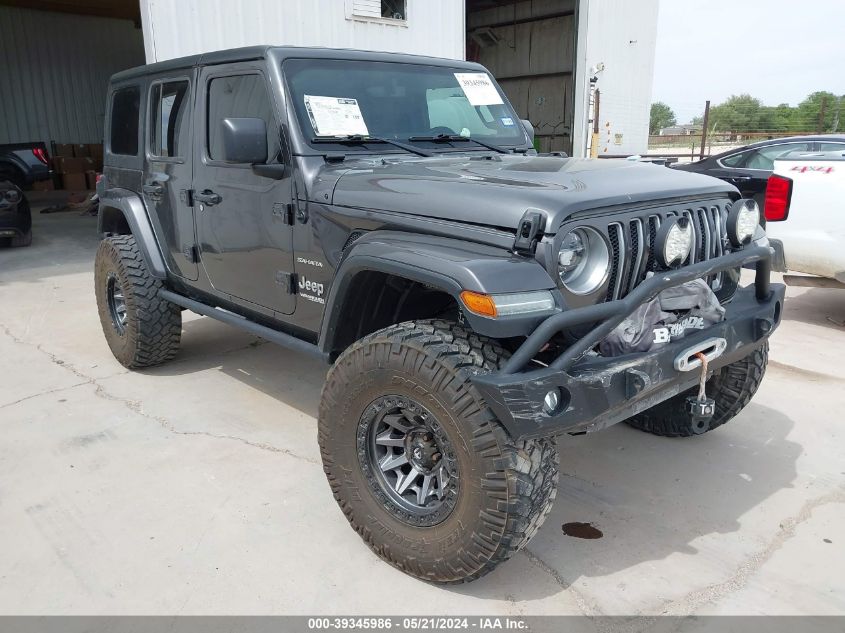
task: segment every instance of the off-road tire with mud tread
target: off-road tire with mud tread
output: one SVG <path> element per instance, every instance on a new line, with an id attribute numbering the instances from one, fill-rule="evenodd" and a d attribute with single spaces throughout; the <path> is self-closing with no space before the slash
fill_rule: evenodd
<path id="1" fill-rule="evenodd" d="M 98 249 L 95 262 L 95 290 L 100 321 L 109 346 L 116 359 L 127 368 L 134 369 L 159 365 L 172 359 L 179 350 L 181 335 L 181 311 L 180 307 L 159 297 L 161 282 L 150 274 L 145 261 L 132 235 L 114 235 L 102 240 Z M 107 294 L 108 278 L 110 274 L 115 276 L 124 293 L 127 313 L 125 332 L 119 332 L 112 321 Z"/>
<path id="2" fill-rule="evenodd" d="M 325 472 L 335 498 L 351 525 L 377 555 L 401 570 L 423 580 L 440 583 L 465 583 L 483 576 L 523 547 L 536 533 L 552 507 L 558 479 L 558 455 L 553 439 L 513 441 L 470 381 L 471 376 L 500 368 L 509 355 L 501 346 L 453 322 L 437 320 L 400 323 L 368 335 L 344 351 L 329 372 L 322 394 L 318 417 L 319 443 Z M 434 527 L 420 527 L 406 523 L 387 510 L 373 493 L 361 468 L 356 447 L 356 430 L 365 407 L 384 394 L 408 395 L 426 406 L 438 419 L 456 448 L 461 482 L 457 501 L 451 513 Z"/>
<path id="3" fill-rule="evenodd" d="M 687 437 L 708 432 L 726 423 L 738 414 L 750 401 L 762 381 L 768 361 L 768 341 L 762 346 L 746 357 L 719 369 L 707 382 L 706 389 L 707 395 L 715 400 L 716 409 L 708 427 L 703 430 L 694 427 L 686 410 L 686 400 L 688 396 L 696 395 L 698 391 L 697 387 L 677 395 L 626 421 L 630 426 L 655 435 L 671 437 Z"/>

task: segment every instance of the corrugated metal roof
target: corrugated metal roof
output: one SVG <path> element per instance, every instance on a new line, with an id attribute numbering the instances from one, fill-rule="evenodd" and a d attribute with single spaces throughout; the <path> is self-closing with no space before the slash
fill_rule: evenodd
<path id="1" fill-rule="evenodd" d="M 109 77 L 117 71 L 144 63 L 142 31 L 127 20 L 68 14 L 0 6 L 0 96 L 0 143 L 35 141 L 69 143 L 96 143 L 102 140 L 106 93 Z"/>

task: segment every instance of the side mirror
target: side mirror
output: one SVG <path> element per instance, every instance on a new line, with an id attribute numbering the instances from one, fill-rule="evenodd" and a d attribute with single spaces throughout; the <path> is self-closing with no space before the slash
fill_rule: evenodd
<path id="1" fill-rule="evenodd" d="M 220 126 L 223 160 L 230 163 L 236 163 L 261 164 L 266 163 L 268 151 L 266 122 L 260 118 L 226 118 L 221 121 Z"/>
<path id="2" fill-rule="evenodd" d="M 533 145 L 535 138 L 535 129 L 532 123 L 527 119 L 522 119 L 521 122 L 530 139 L 530 140 Z"/>

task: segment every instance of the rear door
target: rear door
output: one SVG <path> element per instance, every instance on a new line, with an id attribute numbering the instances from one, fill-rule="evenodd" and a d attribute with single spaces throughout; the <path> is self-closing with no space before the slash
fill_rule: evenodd
<path id="1" fill-rule="evenodd" d="M 195 246 L 193 209 L 188 196 L 192 180 L 192 130 L 191 119 L 193 96 L 191 76 L 159 77 L 150 83 L 148 93 L 146 155 L 147 166 L 142 191 L 148 209 L 152 211 L 151 215 L 161 242 L 166 245 L 168 266 L 173 273 L 190 280 L 198 279 L 197 253 Z"/>
<path id="2" fill-rule="evenodd" d="M 221 123 L 224 118 L 263 118 L 268 130 L 268 164 L 278 163 L 281 155 L 281 134 L 271 92 L 260 62 L 206 67 L 200 71 L 197 132 L 195 139 L 194 195 L 204 198 L 205 202 L 195 199 L 196 229 L 202 264 L 215 290 L 232 295 L 247 307 L 259 307 L 287 315 L 294 311 L 292 233 L 289 207 L 292 203 L 292 183 L 289 174 L 280 179 L 257 175 L 250 164 L 235 164 L 222 162 Z"/>
<path id="3" fill-rule="evenodd" d="M 768 145 L 751 150 L 721 160 L 721 165 L 725 168 L 725 176 L 720 176 L 732 183 L 747 197 L 756 197 L 760 203 L 764 195 L 767 182 L 774 168 L 774 160 L 779 157 L 792 151 L 805 150 L 811 150 L 811 142 L 790 142 Z"/>

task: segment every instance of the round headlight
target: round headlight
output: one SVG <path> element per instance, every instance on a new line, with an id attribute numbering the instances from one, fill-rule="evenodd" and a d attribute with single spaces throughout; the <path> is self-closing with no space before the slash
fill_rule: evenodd
<path id="1" fill-rule="evenodd" d="M 670 268 L 681 265 L 687 258 L 691 250 L 693 241 L 692 229 L 688 217 L 669 217 L 662 223 L 655 238 L 656 248 L 655 255 L 660 265 L 666 268 Z"/>
<path id="2" fill-rule="evenodd" d="M 10 189 L 5 192 L 5 198 L 12 204 L 16 203 L 20 201 L 20 193 L 15 189 Z"/>
<path id="3" fill-rule="evenodd" d="M 571 292 L 583 295 L 596 291 L 604 282 L 608 275 L 610 258 L 607 244 L 603 237 L 592 228 L 585 227 L 572 230 L 563 237 L 558 255 L 558 275 L 565 288 Z"/>
<path id="4" fill-rule="evenodd" d="M 757 227 L 760 221 L 760 213 L 758 205 L 753 199 L 740 199 L 732 206 L 728 216 L 727 228 L 728 236 L 731 242 L 735 247 L 739 247 L 750 242 L 752 240 Z"/>

